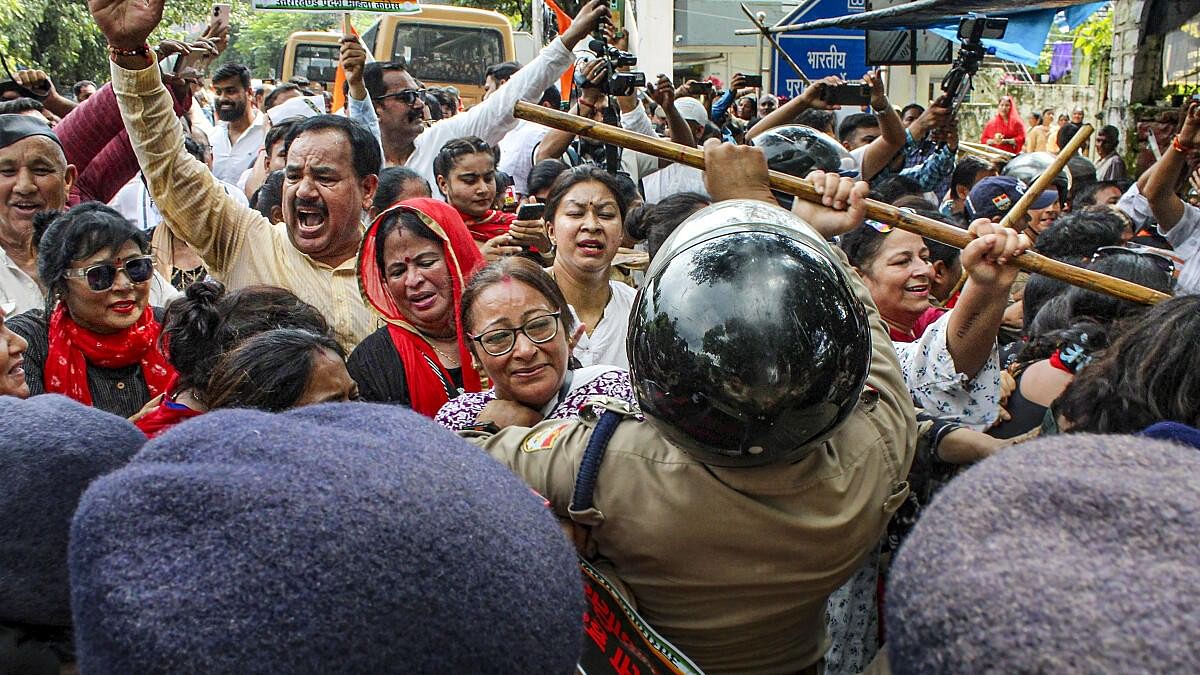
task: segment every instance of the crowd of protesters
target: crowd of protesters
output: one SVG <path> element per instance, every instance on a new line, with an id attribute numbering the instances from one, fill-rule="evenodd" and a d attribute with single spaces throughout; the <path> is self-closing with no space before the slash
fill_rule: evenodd
<path id="1" fill-rule="evenodd" d="M 427 90 L 402 61 L 371 62 L 357 38 L 342 40 L 345 108 L 327 114 L 332 97 L 307 80 L 256 89 L 244 65 L 160 71 L 158 59 L 219 55 L 228 36 L 149 47 L 163 0 L 92 0 L 91 14 L 110 45 L 111 82 L 78 81 L 64 97 L 44 72 L 22 70 L 0 92 L 0 501 L 0 673 L 572 671 L 584 645 L 606 649 L 585 610 L 577 556 L 593 564 L 643 620 L 707 672 L 1187 671 L 1196 669 L 1200 505 L 1193 487 L 1200 446 L 1200 231 L 1200 102 L 1178 111 L 1176 137 L 1155 164 L 1132 179 L 1114 126 L 1097 131 L 1094 163 L 1078 153 L 1017 219 L 1009 215 L 1084 123 L 1085 112 L 1022 114 L 1006 95 L 976 144 L 965 144 L 946 100 L 896 107 L 877 72 L 866 76 L 871 104 L 855 111 L 826 103 L 831 77 L 784 101 L 733 76 L 727 88 L 659 76 L 627 96 L 606 95 L 607 62 L 583 50 L 597 29 L 613 38 L 607 1 L 593 0 L 529 63 L 489 64 L 483 102 L 463 111 L 454 90 Z M 520 100 L 705 150 L 704 172 L 515 118 Z M 1027 251 L 1141 285 L 1170 299 L 1146 306 L 1018 267 Z M 962 250 L 866 216 L 867 198 L 961 229 L 971 240 Z M 811 181 L 819 204 L 771 190 L 767 168 Z M 575 87 L 557 88 L 573 66 Z"/>

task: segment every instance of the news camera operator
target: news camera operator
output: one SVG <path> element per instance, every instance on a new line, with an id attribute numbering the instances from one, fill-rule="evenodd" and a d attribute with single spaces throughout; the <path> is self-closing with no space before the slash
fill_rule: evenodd
<path id="1" fill-rule="evenodd" d="M 662 74 L 648 87 L 640 87 L 643 74 L 619 72 L 631 66 L 619 64 L 623 61 L 613 58 L 613 51 L 622 56 L 625 64 L 634 56 L 613 49 L 601 40 L 593 40 L 589 46 L 593 51 L 578 62 L 575 80 L 582 93 L 570 112 L 603 123 L 621 127 L 643 135 L 656 136 L 653 124 L 638 99 L 638 94 L 647 95 L 667 113 L 669 138 L 674 142 L 695 147 L 696 141 L 689 125 L 674 105 L 676 93 L 670 80 Z M 563 158 L 569 164 L 593 163 L 612 170 L 608 165 L 611 154 L 616 151 L 621 171 L 629 175 L 635 182 L 656 170 L 661 165 L 655 158 L 576 136 L 567 131 L 551 130 L 545 135 L 535 151 L 534 163 L 549 159 Z M 613 74 L 635 76 L 630 79 L 613 81 Z"/>

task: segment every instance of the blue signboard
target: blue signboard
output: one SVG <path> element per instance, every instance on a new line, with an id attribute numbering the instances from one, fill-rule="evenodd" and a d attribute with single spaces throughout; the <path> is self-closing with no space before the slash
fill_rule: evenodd
<path id="1" fill-rule="evenodd" d="M 812 81 L 835 74 L 846 80 L 860 79 L 867 71 L 865 31 L 829 28 L 805 33 L 788 32 L 775 35 L 781 46 Z M 781 24 L 795 24 L 865 12 L 865 0 L 811 0 L 802 4 L 782 20 Z M 776 53 L 773 60 L 773 90 L 777 95 L 793 97 L 803 91 L 805 85 L 785 59 Z"/>

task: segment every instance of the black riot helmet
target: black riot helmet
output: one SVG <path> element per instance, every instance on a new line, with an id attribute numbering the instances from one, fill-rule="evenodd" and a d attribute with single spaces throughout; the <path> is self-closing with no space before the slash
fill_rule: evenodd
<path id="1" fill-rule="evenodd" d="M 643 411 L 661 433 L 700 461 L 715 466 L 745 467 L 799 461 L 835 430 L 857 405 L 870 363 L 871 343 L 866 311 L 853 292 L 827 243 L 797 216 L 758 201 L 731 200 L 700 210 L 678 228 L 655 256 L 634 304 L 628 341 L 633 386 Z"/>
<path id="2" fill-rule="evenodd" d="M 1049 169 L 1055 159 L 1055 155 L 1048 152 L 1034 152 L 1019 154 L 1005 165 L 1002 175 L 1011 177 L 1020 180 L 1027 186 L 1032 186 L 1035 181 Z M 1065 204 L 1072 188 L 1072 175 L 1064 168 L 1052 183 L 1058 192 L 1060 203 Z"/>
<path id="3" fill-rule="evenodd" d="M 842 145 L 826 134 L 805 125 L 788 125 L 773 128 L 753 139 L 752 144 L 762 149 L 767 159 L 769 169 L 782 172 L 803 179 L 813 170 L 838 173 L 842 175 L 855 175 L 857 171 L 856 161 Z M 790 210 L 795 197 L 773 190 L 775 198 L 783 208 Z"/>

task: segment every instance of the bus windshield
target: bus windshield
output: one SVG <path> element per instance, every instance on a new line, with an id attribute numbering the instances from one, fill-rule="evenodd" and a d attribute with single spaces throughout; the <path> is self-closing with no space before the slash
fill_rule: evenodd
<path id="1" fill-rule="evenodd" d="M 296 45 L 293 72 L 293 76 L 302 76 L 307 78 L 311 81 L 330 83 L 334 82 L 339 59 L 339 46 L 335 44 L 308 44 L 302 43 Z"/>
<path id="2" fill-rule="evenodd" d="M 503 37 L 498 29 L 465 27 L 420 23 L 400 24 L 396 30 L 393 59 L 404 58 L 413 76 L 422 81 L 477 85 L 482 85 L 486 68 L 490 65 L 504 61 Z"/>

